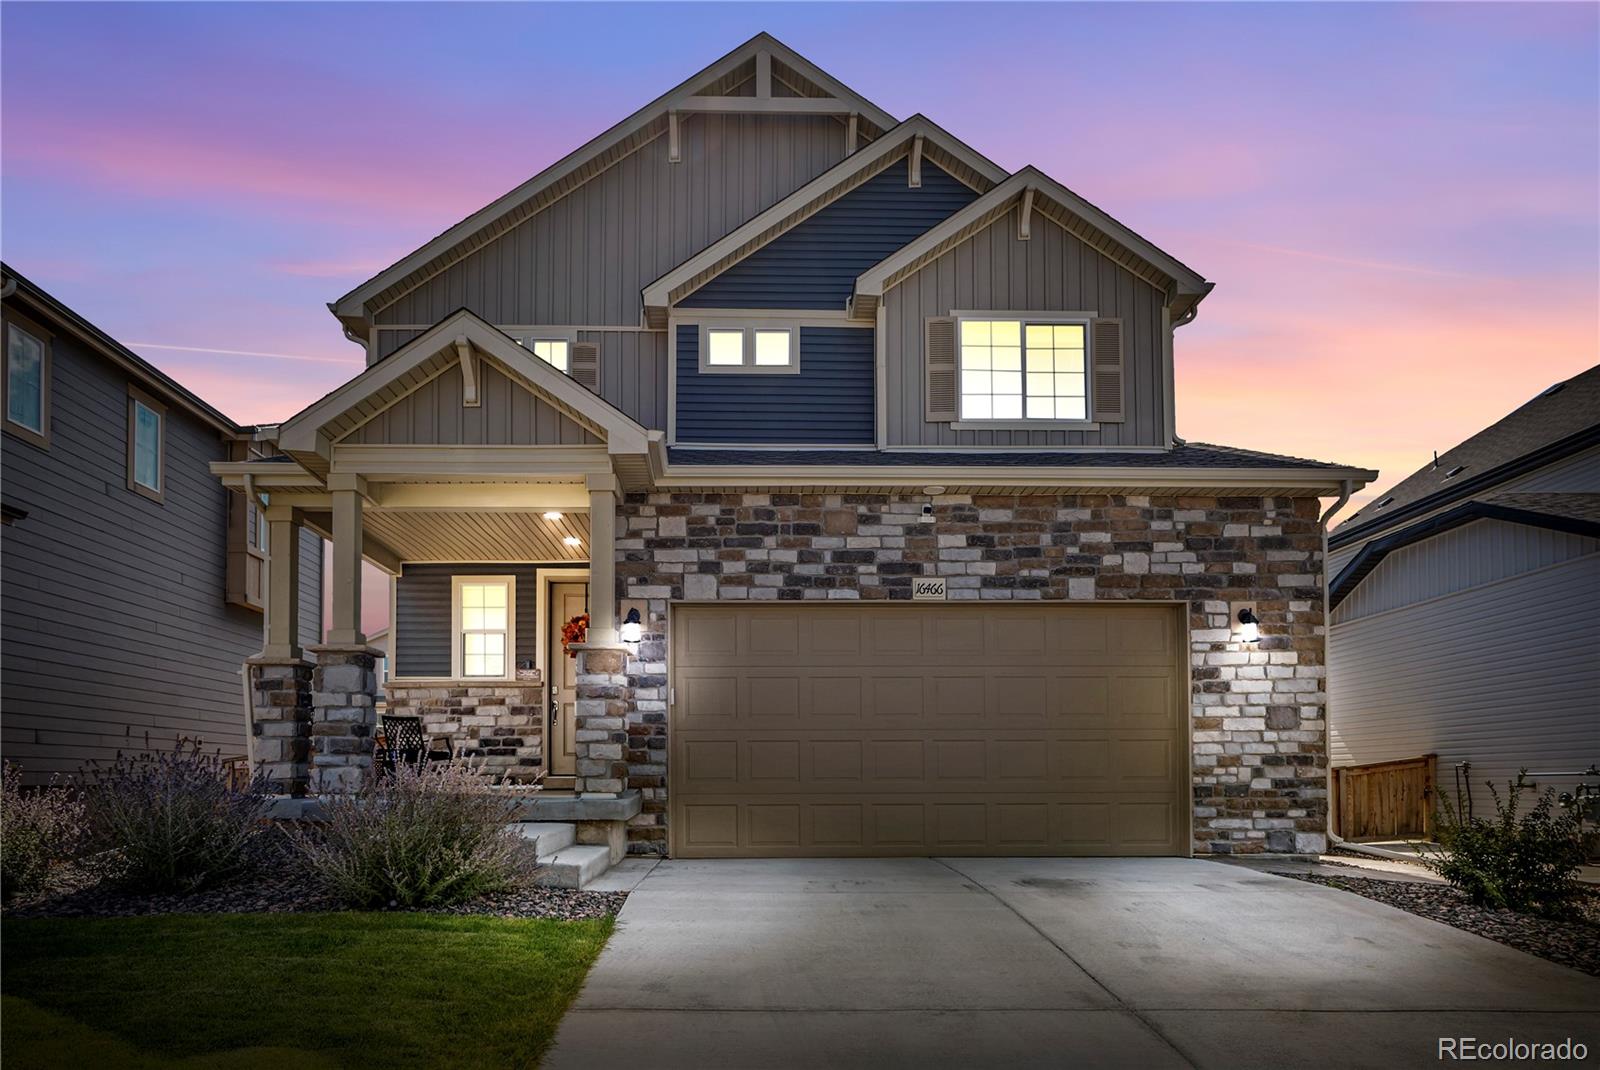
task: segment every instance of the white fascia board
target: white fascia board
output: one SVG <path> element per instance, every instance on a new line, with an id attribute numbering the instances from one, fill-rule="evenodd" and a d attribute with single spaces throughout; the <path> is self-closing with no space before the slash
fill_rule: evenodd
<path id="1" fill-rule="evenodd" d="M 823 484 L 920 487 L 933 484 L 944 485 L 979 484 L 1061 488 L 1113 486 L 1190 487 L 1299 487 L 1319 493 L 1338 493 L 1346 480 L 1356 490 L 1377 477 L 1374 471 L 1357 469 L 1243 468 L 1197 468 L 998 466 L 791 466 L 743 465 L 687 466 L 667 464 L 655 480 L 665 490 L 680 486 L 818 485 Z"/>
<path id="2" fill-rule="evenodd" d="M 678 102 L 693 95 L 702 86 L 723 77 L 762 50 L 769 51 L 787 65 L 844 100 L 856 105 L 858 111 L 884 130 L 896 126 L 896 119 L 830 76 L 764 31 L 709 65 L 501 197 L 466 218 L 330 304 L 329 309 L 339 318 L 361 318 L 367 314 L 366 301 L 593 160 L 617 143 L 666 115 Z"/>

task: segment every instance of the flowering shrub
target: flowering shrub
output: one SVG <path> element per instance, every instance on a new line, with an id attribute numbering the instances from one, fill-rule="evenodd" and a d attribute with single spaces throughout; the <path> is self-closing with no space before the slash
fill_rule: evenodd
<path id="1" fill-rule="evenodd" d="M 84 804 L 73 791 L 53 780 L 48 786 L 24 792 L 20 784 L 20 769 L 8 761 L 0 769 L 0 900 L 8 902 L 18 895 L 32 894 L 43 886 L 50 870 L 55 864 L 74 858 L 85 841 Z"/>
<path id="2" fill-rule="evenodd" d="M 123 865 L 121 881 L 135 890 L 154 892 L 191 892 L 237 875 L 251 867 L 265 831 L 262 818 L 267 797 L 266 785 L 259 779 L 239 788 L 232 785 L 221 756 L 203 751 L 198 741 L 179 740 L 173 750 L 118 757 L 108 765 L 94 763 L 85 769 L 84 796 L 91 832 L 98 846 L 119 851 Z"/>
<path id="3" fill-rule="evenodd" d="M 417 907 L 447 904 L 518 886 L 537 874 L 532 845 L 507 825 L 515 818 L 515 801 L 494 792 L 463 762 L 450 762 L 415 768 L 404 764 L 370 783 L 359 795 L 325 800 L 326 821 L 319 827 L 302 827 L 290 835 L 309 877 L 335 898 L 353 907 Z"/>
<path id="4" fill-rule="evenodd" d="M 1497 811 L 1492 819 L 1472 817 L 1453 804 L 1447 792 L 1440 791 L 1436 822 L 1438 849 L 1424 848 L 1423 862 L 1476 904 L 1527 912 L 1557 915 L 1568 912 L 1583 888 L 1574 878 L 1585 857 L 1577 811 L 1556 811 L 1554 790 L 1547 790 L 1527 813 L 1519 815 L 1520 795 L 1531 789 L 1522 770 L 1503 799 L 1491 781 L 1488 785 Z"/>

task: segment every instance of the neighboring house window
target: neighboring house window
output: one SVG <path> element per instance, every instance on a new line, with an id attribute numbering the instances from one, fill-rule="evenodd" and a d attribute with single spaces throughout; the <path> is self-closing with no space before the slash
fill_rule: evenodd
<path id="1" fill-rule="evenodd" d="M 1044 322 L 1022 319 L 961 319 L 960 324 L 960 419 L 965 420 L 1051 421 L 1084 421 L 1088 415 L 1086 364 L 1087 322 Z"/>
<path id="2" fill-rule="evenodd" d="M 6 337 L 4 391 L 6 429 L 40 446 L 48 445 L 51 362 L 51 341 L 48 333 L 8 318 L 4 328 Z"/>
<path id="3" fill-rule="evenodd" d="M 508 679 L 513 671 L 515 579 L 509 576 L 458 576 L 453 579 L 453 642 L 452 675 L 458 678 Z"/>
<path id="4" fill-rule="evenodd" d="M 712 373 L 788 373 L 798 371 L 798 329 L 795 325 L 728 326 L 720 325 L 703 325 L 700 334 L 700 371 Z"/>
<path id="5" fill-rule="evenodd" d="M 130 385 L 128 415 L 128 488 L 159 502 L 164 495 L 164 437 L 166 408 L 149 395 Z"/>

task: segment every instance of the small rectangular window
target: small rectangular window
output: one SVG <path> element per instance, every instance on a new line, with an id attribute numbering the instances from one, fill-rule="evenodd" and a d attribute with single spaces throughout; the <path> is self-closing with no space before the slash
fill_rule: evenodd
<path id="1" fill-rule="evenodd" d="M 166 407 L 144 392 L 130 384 L 127 440 L 129 489 L 158 502 L 164 497 L 164 438 Z"/>
<path id="2" fill-rule="evenodd" d="M 51 342 L 49 334 L 9 319 L 5 326 L 4 404 L 6 429 L 39 446 L 48 445 Z"/>
<path id="3" fill-rule="evenodd" d="M 748 325 L 726 326 L 719 324 L 702 326 L 699 335 L 699 370 L 703 372 L 729 374 L 791 373 L 799 371 L 798 324 L 770 322 L 759 326 Z"/>
<path id="4" fill-rule="evenodd" d="M 507 679 L 513 675 L 515 579 L 508 576 L 456 576 L 453 581 L 453 675 L 458 678 Z"/>
<path id="5" fill-rule="evenodd" d="M 569 342 L 565 340 L 555 340 L 537 339 L 531 342 L 531 348 L 535 355 L 558 370 L 564 373 L 569 370 Z"/>

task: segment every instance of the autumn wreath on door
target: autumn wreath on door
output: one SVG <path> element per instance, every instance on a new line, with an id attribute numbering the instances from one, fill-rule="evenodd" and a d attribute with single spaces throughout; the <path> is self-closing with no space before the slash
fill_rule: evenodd
<path id="1" fill-rule="evenodd" d="M 590 619 L 587 613 L 577 615 L 568 620 L 562 627 L 562 647 L 565 655 L 572 658 L 576 658 L 578 652 L 570 648 L 575 644 L 581 644 L 585 642 Z"/>

